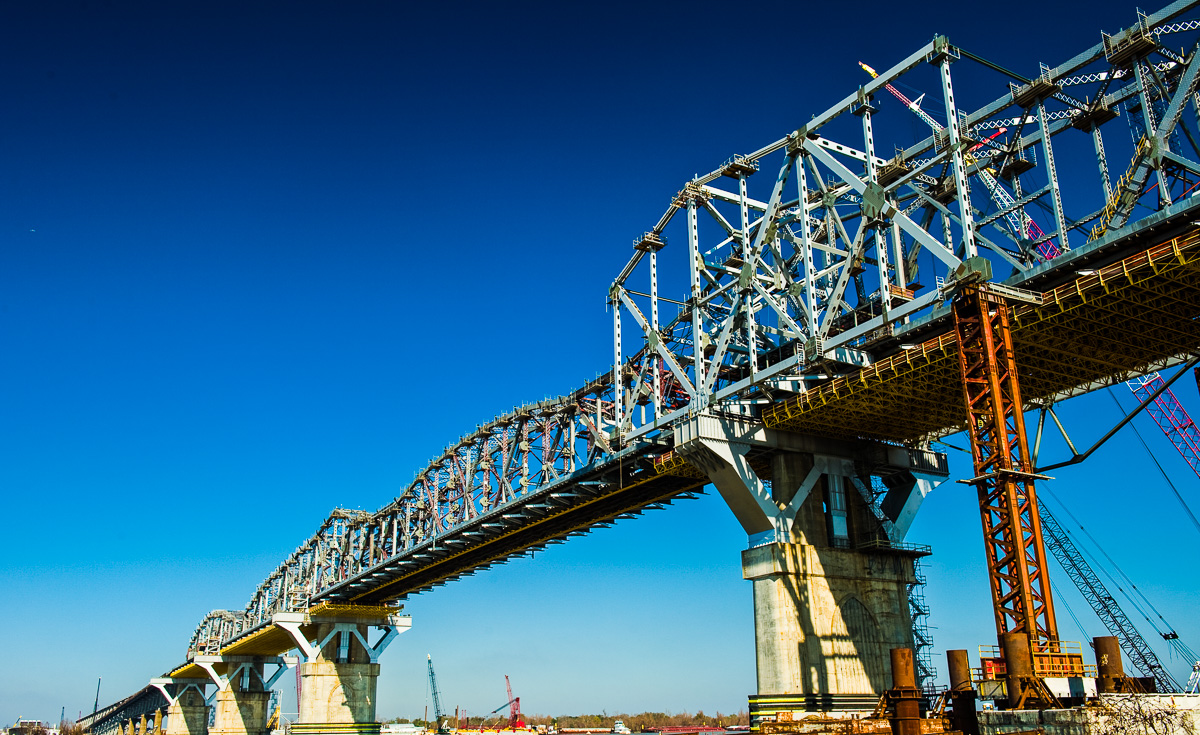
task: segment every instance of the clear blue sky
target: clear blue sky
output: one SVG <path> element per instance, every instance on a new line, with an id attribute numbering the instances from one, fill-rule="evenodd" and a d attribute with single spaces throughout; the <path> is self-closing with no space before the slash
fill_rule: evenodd
<path id="1" fill-rule="evenodd" d="M 182 659 L 191 630 L 210 608 L 241 609 L 260 580 L 337 506 L 373 509 L 390 500 L 448 442 L 515 404 L 565 392 L 606 367 L 611 347 L 604 295 L 636 235 L 650 228 L 686 179 L 785 134 L 862 82 L 859 58 L 883 69 L 940 32 L 968 49 L 1032 75 L 1038 61 L 1056 63 L 1134 19 L 1133 3 L 1047 4 L 1003 33 L 996 16 L 968 16 L 961 2 L 809 8 L 799 3 L 428 4 L 389 2 L 38 2 L 7 2 L 0 12 L 0 474 L 5 524 L 0 540 L 0 616 L 5 662 L 0 669 L 0 721 L 90 710 L 97 676 L 104 676 L 101 704 L 130 693 Z M 425 705 L 424 654 L 436 660 L 446 702 L 479 714 L 502 704 L 507 673 L 528 712 L 739 710 L 754 687 L 751 599 L 738 562 L 745 537 L 716 494 L 646 516 L 408 601 L 415 625 L 383 657 L 379 715 L 418 716 Z M 1133 438 L 1122 435 L 1086 466 L 1059 471 L 1053 487 L 1196 648 L 1196 534 Z M 994 642 L 973 490 L 948 484 L 930 498 L 909 538 L 936 548 L 926 567 L 938 650 Z M 1080 435 L 1098 435 L 1117 415 L 1102 394 L 1063 409 Z M 1200 483 L 1149 423 L 1142 429 L 1187 498 L 1200 506 Z M 1085 605 L 1063 591 L 1091 635 L 1101 631 Z M 1200 412 L 1190 377 L 1179 396 Z M 1080 638 L 1062 611 L 1066 638 Z M 970 470 L 956 454 L 957 477 Z"/>

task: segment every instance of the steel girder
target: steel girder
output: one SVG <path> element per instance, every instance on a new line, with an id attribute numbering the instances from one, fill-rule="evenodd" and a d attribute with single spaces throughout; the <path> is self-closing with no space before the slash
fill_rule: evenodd
<path id="1" fill-rule="evenodd" d="M 1021 391 L 1027 406 L 1056 401 L 1176 364 L 1179 354 L 1200 348 L 1200 234 L 1192 232 L 1148 248 L 1103 267 L 1088 270 L 1039 295 L 1040 304 L 1015 304 L 1010 315 L 1014 342 L 1023 367 Z M 965 429 L 966 407 L 962 401 L 957 362 L 957 339 L 953 332 L 942 332 L 878 361 L 854 374 L 843 376 L 763 409 L 762 418 L 768 427 L 842 438 L 862 436 L 901 442 L 921 442 Z"/>

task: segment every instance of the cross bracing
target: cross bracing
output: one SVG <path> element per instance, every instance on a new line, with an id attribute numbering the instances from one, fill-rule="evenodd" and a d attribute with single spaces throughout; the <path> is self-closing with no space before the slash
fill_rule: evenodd
<path id="1" fill-rule="evenodd" d="M 959 280 L 989 280 L 1011 289 L 1013 335 L 1026 404 L 1065 397 L 1173 364 L 1200 345 L 1200 242 L 1193 223 L 1200 209 L 1191 197 L 1200 178 L 1196 106 L 1198 2 L 1177 2 L 1099 40 L 1098 44 L 1052 68 L 1027 60 L 1034 73 L 1021 77 L 936 38 L 871 80 L 848 77 L 848 95 L 787 135 L 750 153 L 730 157 L 710 173 L 683 183 L 658 221 L 634 242 L 634 254 L 610 287 L 614 359 L 611 370 L 567 396 L 521 407 L 466 434 L 433 460 L 394 501 L 375 512 L 337 510 L 264 581 L 244 610 L 210 613 L 193 634 L 188 654 L 225 652 L 267 624 L 273 615 L 323 603 L 384 604 L 699 490 L 707 480 L 671 453 L 675 424 L 704 411 L 759 419 L 772 428 L 840 439 L 883 441 L 917 447 L 960 428 L 966 418 L 945 299 Z M 912 106 L 897 108 L 884 91 L 901 80 L 929 93 L 928 135 L 912 140 Z M 1083 148 L 1092 159 L 1087 170 L 1062 179 L 1054 156 Z M 676 290 L 660 298 L 660 279 Z"/>

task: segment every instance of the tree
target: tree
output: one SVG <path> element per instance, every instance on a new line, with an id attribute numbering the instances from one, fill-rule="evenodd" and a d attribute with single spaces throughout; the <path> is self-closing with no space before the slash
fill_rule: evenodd
<path id="1" fill-rule="evenodd" d="M 1196 735 L 1196 729 L 1191 710 L 1176 709 L 1173 698 L 1161 696 L 1149 696 L 1137 694 L 1101 696 L 1096 707 L 1088 710 L 1096 714 L 1095 732 L 1099 735 Z"/>

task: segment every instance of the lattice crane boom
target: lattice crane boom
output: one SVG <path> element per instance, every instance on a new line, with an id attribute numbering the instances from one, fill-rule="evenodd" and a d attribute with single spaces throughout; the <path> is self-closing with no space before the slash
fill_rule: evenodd
<path id="1" fill-rule="evenodd" d="M 521 715 L 519 697 L 514 697 L 510 681 L 508 675 L 505 675 L 506 686 L 510 711 L 509 725 L 510 729 L 517 729 L 525 725 Z"/>
<path id="2" fill-rule="evenodd" d="M 435 715 L 437 722 L 437 732 L 441 735 L 451 732 L 445 723 L 445 718 L 440 700 L 440 693 L 437 686 L 436 677 L 432 663 L 431 655 L 427 655 L 427 664 L 431 695 L 433 700 Z"/>
<path id="3" fill-rule="evenodd" d="M 1196 474 L 1200 478 L 1200 431 L 1188 413 L 1171 390 L 1167 387 L 1146 409 L 1147 411 Z M 1128 386 L 1140 402 L 1164 384 L 1164 380 L 1155 372 L 1126 382 Z"/>
<path id="4" fill-rule="evenodd" d="M 1152 649 L 1120 607 L 1057 520 L 1044 504 L 1039 503 L 1041 526 L 1047 546 L 1109 632 L 1117 638 L 1122 649 L 1137 669 L 1145 676 L 1154 678 L 1160 692 L 1181 692 L 1180 686 L 1166 670 Z"/>

